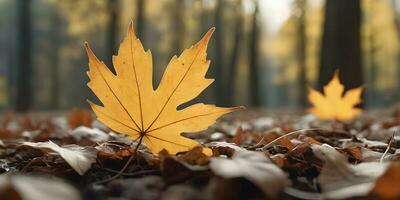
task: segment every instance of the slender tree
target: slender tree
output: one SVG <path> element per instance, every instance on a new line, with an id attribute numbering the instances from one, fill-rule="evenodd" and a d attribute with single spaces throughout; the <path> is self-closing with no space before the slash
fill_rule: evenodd
<path id="1" fill-rule="evenodd" d="M 31 37 L 31 0 L 16 0 L 17 16 L 17 58 L 16 62 L 15 93 L 15 106 L 16 111 L 26 111 L 31 108 L 32 102 L 32 71 L 33 73 L 32 67 L 31 48 L 32 44 Z"/>
<path id="2" fill-rule="evenodd" d="M 394 9 L 395 15 L 395 20 L 394 20 L 396 28 L 397 34 L 398 39 L 400 40 L 400 28 L 399 9 L 399 2 L 396 0 L 392 0 L 392 4 Z M 397 60 L 397 77 L 400 77 L 400 51 L 398 51 Z M 398 89 L 397 97 L 400 98 L 400 89 Z M 400 81 L 398 81 L 398 85 L 400 86 Z"/>
<path id="3" fill-rule="evenodd" d="M 118 27 L 120 8 L 120 1 L 118 0 L 108 0 L 108 7 L 107 5 L 108 15 L 107 39 L 106 43 L 107 47 L 106 46 L 107 52 L 107 58 L 106 63 L 109 68 L 113 70 L 114 70 L 112 66 L 112 55 L 116 54 L 118 44 L 117 43 Z"/>
<path id="4" fill-rule="evenodd" d="M 298 86 L 299 94 L 299 103 L 303 108 L 307 106 L 307 101 L 306 96 L 307 92 L 306 63 L 306 46 L 307 42 L 306 31 L 306 19 L 305 15 L 307 2 L 306 0 L 299 0 L 295 1 L 296 5 L 295 4 L 296 13 L 298 18 L 297 29 L 298 29 L 297 33 L 297 42 L 298 42 L 297 46 L 297 50 L 299 69 L 299 82 Z"/>
<path id="5" fill-rule="evenodd" d="M 144 34 L 143 36 L 144 28 L 144 24 L 145 0 L 137 0 L 136 7 L 136 33 L 139 38 L 141 38 L 142 41 L 144 41 Z"/>
<path id="6" fill-rule="evenodd" d="M 224 67 L 224 57 L 223 53 L 224 49 L 223 38 L 223 14 L 224 0 L 217 0 L 216 10 L 215 15 L 215 22 L 216 30 L 214 34 L 215 36 L 215 46 L 216 48 L 214 61 L 215 75 L 215 83 L 216 97 L 216 101 L 217 105 L 226 105 L 227 102 L 225 94 L 223 91 L 224 89 L 224 83 L 225 79 L 223 75 Z"/>
<path id="7" fill-rule="evenodd" d="M 184 11 L 184 0 L 175 0 L 175 4 L 174 8 L 173 17 L 172 21 L 174 22 L 173 25 L 174 30 L 173 39 L 173 44 L 172 48 L 173 52 L 172 56 L 180 52 L 183 48 L 183 43 L 185 34 L 184 15 L 183 17 Z"/>
<path id="8" fill-rule="evenodd" d="M 238 69 L 239 53 L 240 49 L 239 46 L 241 42 L 243 35 L 242 30 L 243 26 L 242 1 L 240 0 L 236 2 L 236 7 L 234 37 L 232 43 L 233 43 L 232 52 L 230 57 L 229 70 L 225 88 L 226 93 L 225 94 L 227 100 L 226 104 L 230 105 L 234 104 L 233 99 L 234 101 L 234 94 L 236 75 Z"/>
<path id="9" fill-rule="evenodd" d="M 259 45 L 258 47 L 259 39 L 259 29 L 257 21 L 258 19 L 259 5 L 258 0 L 254 0 L 255 9 L 254 12 L 252 22 L 252 29 L 250 37 L 249 53 L 249 57 L 250 77 L 250 81 L 249 88 L 251 100 L 251 105 L 257 107 L 255 106 L 260 106 L 259 89 L 259 71 L 258 67 Z"/>
<path id="10" fill-rule="evenodd" d="M 199 26 L 200 34 L 199 32 L 200 38 L 209 28 L 209 22 L 208 24 L 209 18 L 208 19 L 209 13 L 205 5 L 205 0 L 197 0 L 199 1 L 201 6 L 200 9 L 199 17 L 200 23 L 200 28 Z"/>
<path id="11" fill-rule="evenodd" d="M 49 104 L 50 104 L 50 108 L 55 109 L 57 109 L 59 105 L 60 91 L 59 78 L 59 51 L 61 43 L 61 37 L 60 37 L 62 33 L 61 29 L 62 25 L 62 21 L 59 15 L 58 8 L 57 4 L 54 9 L 53 18 L 52 16 L 51 23 L 53 28 L 51 40 L 52 44 L 51 54 L 48 59 L 50 60 L 51 67 L 50 67 L 51 83 L 50 94 L 51 98 Z M 55 4 L 59 3 L 56 0 Z"/>
<path id="12" fill-rule="evenodd" d="M 340 79 L 347 89 L 359 86 L 363 84 L 363 78 L 361 62 L 361 36 L 360 38 L 361 11 L 360 0 L 326 0 L 324 30 L 322 40 L 321 58 L 320 63 L 319 81 L 318 81 L 320 89 L 329 82 L 332 77 L 335 70 L 340 69 Z"/>

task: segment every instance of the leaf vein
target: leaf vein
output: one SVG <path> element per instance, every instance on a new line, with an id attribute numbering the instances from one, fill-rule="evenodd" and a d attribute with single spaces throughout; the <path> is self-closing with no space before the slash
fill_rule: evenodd
<path id="1" fill-rule="evenodd" d="M 177 89 L 183 81 L 184 79 L 187 75 L 197 58 L 199 54 L 202 49 L 200 48 L 197 52 L 192 62 L 181 79 L 180 81 L 174 89 L 170 95 L 167 100 L 164 104 L 162 108 L 156 117 L 149 126 L 144 132 L 148 132 L 148 131 L 154 124 L 158 119 L 163 112 L 166 106 L 169 102 L 173 95 L 176 91 Z"/>
<path id="2" fill-rule="evenodd" d="M 121 101 L 115 93 L 105 78 L 102 72 L 98 68 L 97 66 L 96 68 L 99 72 L 102 78 L 113 95 L 117 100 L 124 110 L 128 115 L 137 128 L 140 129 L 139 127 L 133 118 L 127 110 L 123 103 Z"/>

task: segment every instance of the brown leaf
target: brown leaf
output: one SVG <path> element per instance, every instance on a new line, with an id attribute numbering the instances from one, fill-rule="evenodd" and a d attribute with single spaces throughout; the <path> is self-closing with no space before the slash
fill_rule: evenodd
<path id="1" fill-rule="evenodd" d="M 11 131 L 8 130 L 4 128 L 0 128 L 0 139 L 3 140 L 11 140 L 21 138 L 21 136 L 11 132 Z"/>
<path id="2" fill-rule="evenodd" d="M 33 122 L 31 117 L 28 115 L 26 114 L 24 115 L 20 118 L 19 123 L 20 127 L 24 130 L 39 130 L 39 128 L 40 126 L 36 123 Z"/>
<path id="3" fill-rule="evenodd" d="M 207 146 L 211 148 L 214 156 L 219 157 L 217 156 L 224 155 L 230 157 L 237 151 L 245 151 L 247 150 L 243 148 L 236 145 L 232 143 L 222 142 L 212 142 L 207 144 Z"/>
<path id="4" fill-rule="evenodd" d="M 386 171 L 383 176 L 382 176 L 376 181 L 375 186 L 373 190 L 373 193 L 379 197 L 379 199 L 392 199 L 392 200 L 396 199 L 400 199 L 400 192 L 398 183 L 400 183 L 400 164 L 396 163 L 392 163 Z"/>
<path id="5" fill-rule="evenodd" d="M 277 141 L 278 143 L 285 147 L 289 150 L 293 150 L 293 149 L 295 146 L 290 140 L 288 137 L 283 137 Z"/>
<path id="6" fill-rule="evenodd" d="M 89 111 L 85 109 L 79 108 L 73 108 L 70 112 L 68 116 L 68 123 L 70 127 L 71 128 L 73 129 L 78 127 L 81 126 L 91 127 L 91 124 L 93 120 L 92 113 Z"/>
<path id="7" fill-rule="evenodd" d="M 361 152 L 361 147 L 355 146 L 354 147 L 350 147 L 345 149 L 346 152 L 352 157 L 358 161 L 359 161 L 363 160 L 362 151 Z"/>
<path id="8" fill-rule="evenodd" d="M 231 140 L 231 142 L 232 142 L 238 145 L 242 145 L 245 140 L 246 139 L 245 134 L 242 128 L 243 127 L 238 127 L 236 130 L 236 132 L 234 136 Z"/>
<path id="9" fill-rule="evenodd" d="M 111 160 L 122 160 L 128 158 L 133 154 L 133 150 L 131 146 L 123 143 L 115 142 L 106 142 L 96 147 L 97 151 L 98 149 L 98 155 L 97 153 L 98 158 L 100 161 Z"/>
<path id="10" fill-rule="evenodd" d="M 207 178 L 209 177 L 208 173 L 208 167 L 190 164 L 182 160 L 178 159 L 178 157 L 176 156 L 171 155 L 164 149 L 159 152 L 160 162 L 160 167 L 163 173 L 162 173 L 165 180 L 169 183 L 176 183 L 183 182 L 189 179 L 206 176 Z M 198 151 L 200 150 L 196 150 L 194 151 Z M 190 156 L 187 157 L 191 157 L 191 154 Z"/>
<path id="11" fill-rule="evenodd" d="M 269 131 L 265 133 L 264 133 L 263 137 L 265 141 L 266 145 L 267 144 L 278 138 L 280 136 L 274 131 Z"/>
<path id="12" fill-rule="evenodd" d="M 200 146 L 196 146 L 198 147 L 195 147 L 189 151 L 182 154 L 177 157 L 178 159 L 179 160 L 187 163 L 193 165 L 205 166 L 206 165 L 209 163 L 209 157 L 202 152 L 202 147 Z"/>

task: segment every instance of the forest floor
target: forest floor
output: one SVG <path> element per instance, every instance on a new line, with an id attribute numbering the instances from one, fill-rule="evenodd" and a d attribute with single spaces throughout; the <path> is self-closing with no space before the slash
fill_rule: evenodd
<path id="1" fill-rule="evenodd" d="M 143 144 L 134 154 L 136 142 L 113 132 L 92 117 L 90 112 L 76 108 L 68 114 L 49 117 L 34 114 L 18 116 L 9 113 L 4 115 L 0 125 L 0 199 L 46 200 L 111 199 L 123 200 L 128 199 L 148 200 L 157 199 L 169 200 L 238 199 L 400 199 L 400 191 L 397 187 L 400 183 L 400 137 L 400 106 L 383 111 L 368 112 L 349 122 L 329 121 L 321 121 L 310 115 L 304 115 L 248 111 L 238 112 L 224 117 L 206 131 L 196 134 L 185 134 L 213 150 L 213 157 L 207 157 L 199 147 L 173 156 L 163 151 L 154 156 Z M 122 169 L 132 155 L 133 160 L 119 178 L 107 180 Z"/>

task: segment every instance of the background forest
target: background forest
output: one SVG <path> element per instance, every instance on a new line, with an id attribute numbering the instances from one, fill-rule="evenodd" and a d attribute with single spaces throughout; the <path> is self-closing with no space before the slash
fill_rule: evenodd
<path id="1" fill-rule="evenodd" d="M 95 98 L 86 85 L 87 58 L 83 46 L 85 41 L 90 42 L 95 53 L 111 67 L 111 55 L 115 53 L 128 24 L 133 18 L 136 28 L 136 32 L 146 49 L 152 49 L 155 72 L 154 82 L 158 84 L 164 69 L 172 55 L 178 54 L 199 39 L 211 27 L 217 27 L 209 47 L 209 57 L 211 61 L 211 69 L 207 76 L 215 78 L 215 84 L 201 95 L 200 101 L 213 102 L 220 106 L 241 105 L 252 107 L 299 109 L 307 107 L 306 95 L 308 86 L 319 88 L 330 80 L 335 68 L 340 68 L 341 77 L 347 88 L 365 85 L 364 104 L 368 109 L 394 104 L 400 100 L 400 0 L 266 0 L 84 0 L 0 0 L 0 109 L 5 110 L 15 109 L 19 111 L 36 110 L 56 110 L 87 106 L 86 98 Z"/>

